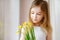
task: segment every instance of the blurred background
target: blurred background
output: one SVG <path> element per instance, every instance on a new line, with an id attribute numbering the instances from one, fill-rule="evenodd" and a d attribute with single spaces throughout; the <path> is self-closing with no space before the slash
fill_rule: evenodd
<path id="1" fill-rule="evenodd" d="M 16 32 L 17 26 L 23 22 L 28 20 L 28 16 L 30 5 L 31 7 L 32 0 L 0 0 L 0 40 L 19 40 L 19 35 L 16 35 Z M 50 11 L 50 15 L 51 23 L 53 31 L 52 34 L 52 40 L 60 40 L 60 34 L 59 36 L 60 32 L 60 7 L 59 3 L 60 5 L 60 0 L 45 0 L 49 3 Z"/>

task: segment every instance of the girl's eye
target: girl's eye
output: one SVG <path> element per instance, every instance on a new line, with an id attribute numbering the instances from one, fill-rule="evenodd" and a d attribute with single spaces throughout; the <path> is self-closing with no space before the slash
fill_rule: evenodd
<path id="1" fill-rule="evenodd" d="M 32 14 L 34 14 L 33 12 Z"/>
<path id="2" fill-rule="evenodd" d="M 40 15 L 42 14 L 38 14 L 36 15 Z"/>

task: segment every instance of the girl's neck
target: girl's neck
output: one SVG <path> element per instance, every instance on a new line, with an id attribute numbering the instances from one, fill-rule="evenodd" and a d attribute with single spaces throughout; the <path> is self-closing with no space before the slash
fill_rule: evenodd
<path id="1" fill-rule="evenodd" d="M 40 24 L 35 23 L 34 26 L 40 26 Z"/>

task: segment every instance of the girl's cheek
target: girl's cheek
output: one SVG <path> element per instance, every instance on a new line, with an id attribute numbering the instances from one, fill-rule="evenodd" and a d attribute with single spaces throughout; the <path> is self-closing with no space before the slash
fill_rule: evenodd
<path id="1" fill-rule="evenodd" d="M 37 19 L 41 20 L 43 17 L 42 15 L 38 16 L 37 15 Z"/>
<path id="2" fill-rule="evenodd" d="M 40 16 L 40 20 L 42 20 L 43 16 Z"/>
<path id="3" fill-rule="evenodd" d="M 31 20 L 33 16 L 32 15 L 31 13 Z"/>
<path id="4" fill-rule="evenodd" d="M 33 16 L 35 15 L 31 14 L 31 18 L 35 17 Z"/>

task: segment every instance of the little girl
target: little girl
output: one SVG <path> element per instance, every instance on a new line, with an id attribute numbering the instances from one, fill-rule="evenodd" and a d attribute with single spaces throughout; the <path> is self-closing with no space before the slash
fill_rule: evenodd
<path id="1" fill-rule="evenodd" d="M 42 0 L 34 0 L 32 3 L 32 5 L 29 12 L 29 21 L 33 24 L 34 28 L 34 31 L 36 40 L 52 40 L 52 34 L 51 36 L 52 32 L 51 25 L 50 24 L 50 20 L 49 15 L 50 17 L 48 10 L 48 5 L 46 1 Z M 23 36 L 24 36 L 21 32 L 21 35 L 20 40 L 24 40 Z"/>

